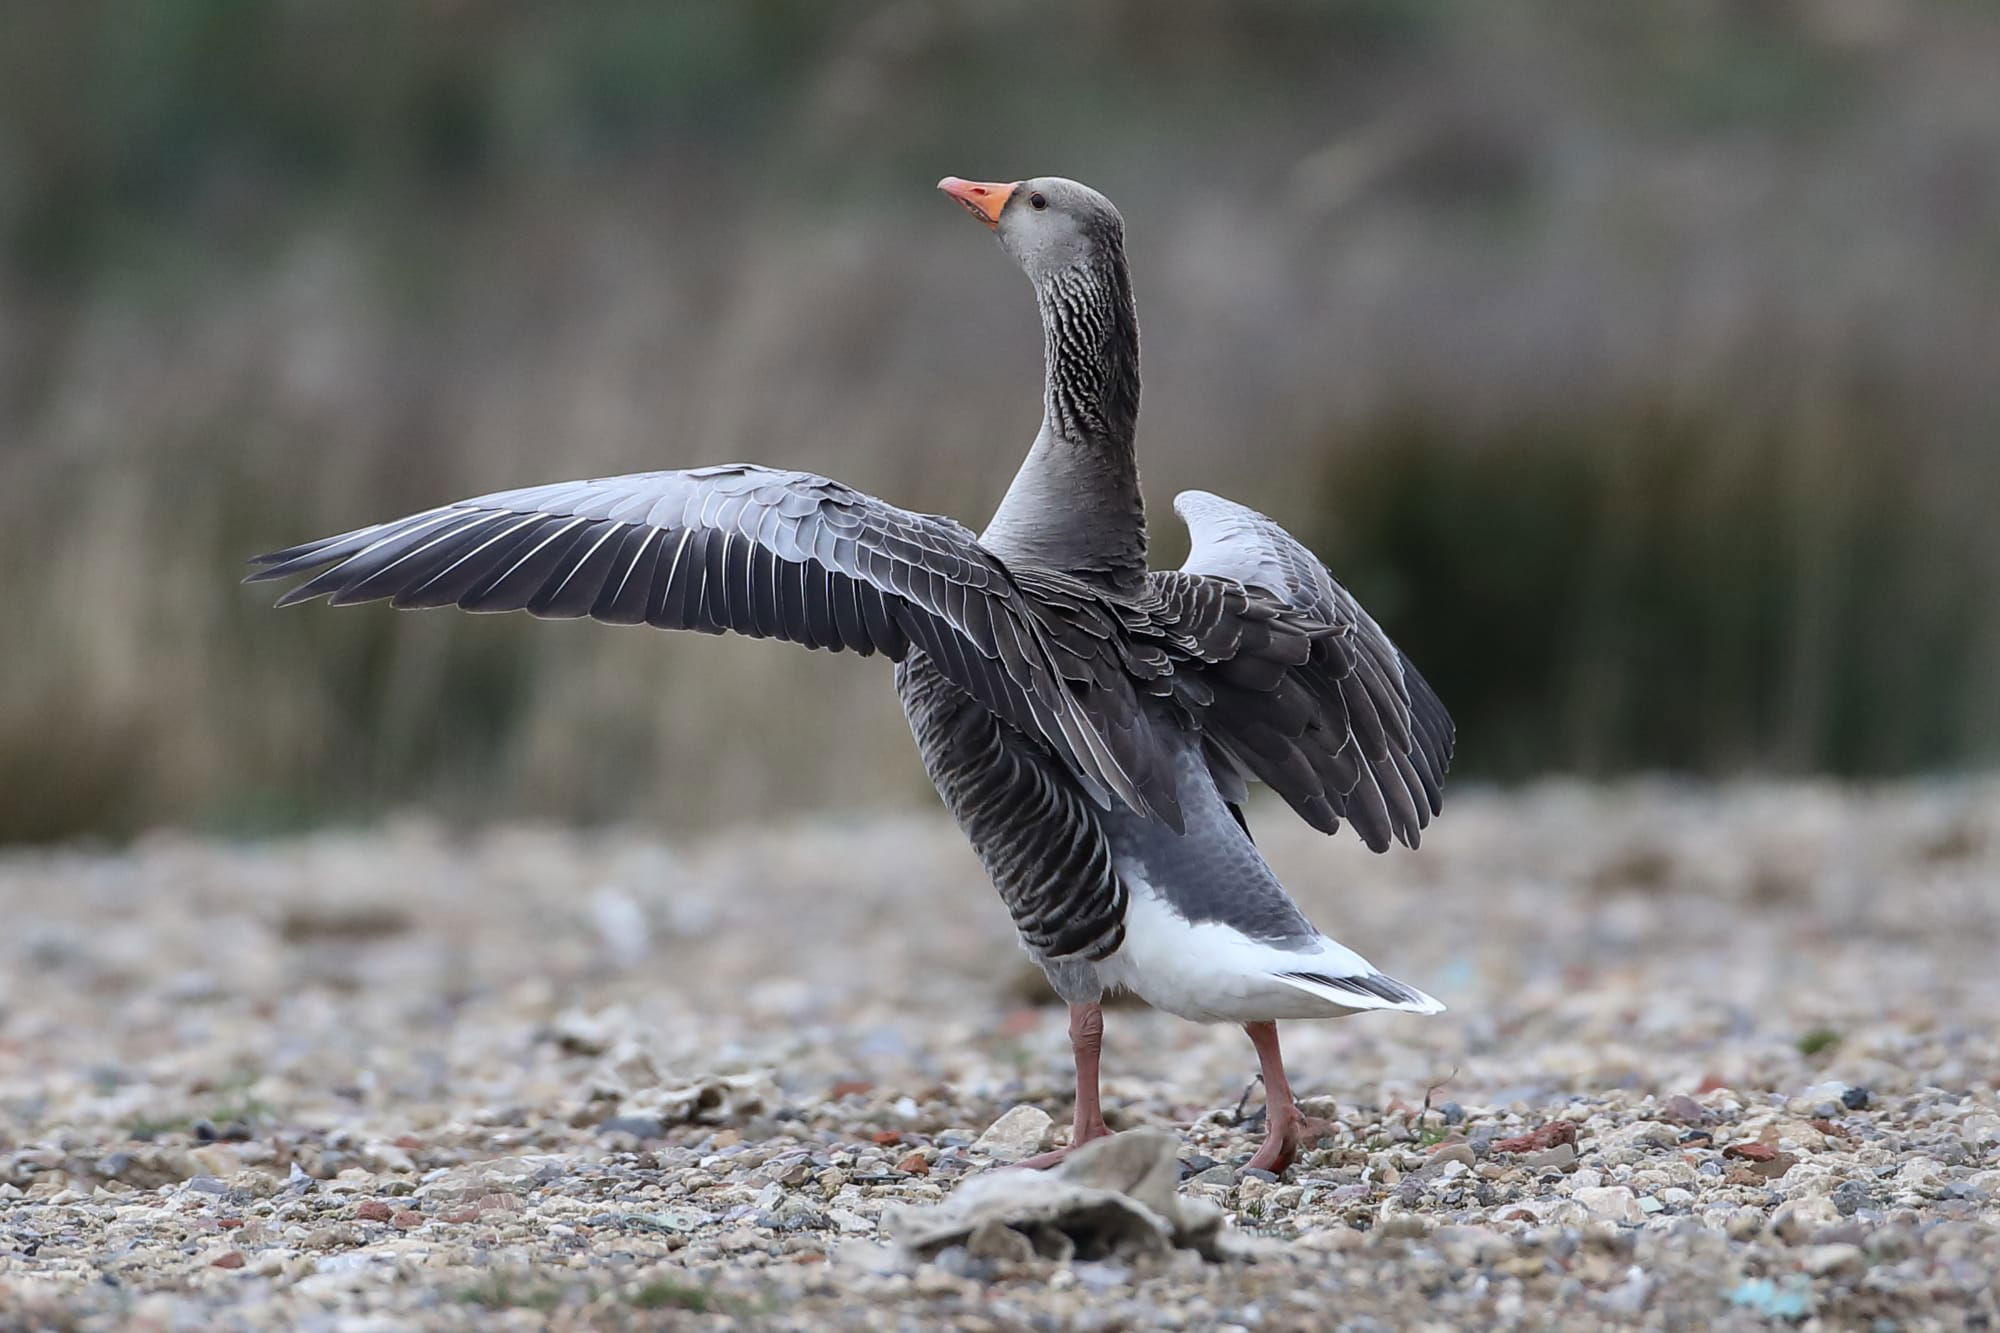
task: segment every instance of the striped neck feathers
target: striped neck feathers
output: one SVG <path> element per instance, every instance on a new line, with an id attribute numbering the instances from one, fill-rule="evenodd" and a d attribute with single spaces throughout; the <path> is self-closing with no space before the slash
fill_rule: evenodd
<path id="1" fill-rule="evenodd" d="M 1129 278 L 1122 255 L 1113 250 L 1109 263 L 1060 270 L 1034 283 L 1045 332 L 1045 413 L 1041 432 L 981 540 L 1004 559 L 1041 564 L 1125 590 L 1144 582 L 1147 565 L 1147 530 L 1134 444 L 1139 397 L 1138 334 Z"/>
<path id="2" fill-rule="evenodd" d="M 1072 443 L 1133 448 L 1140 394 L 1138 329 L 1128 270 L 1122 253 L 1113 249 L 1101 262 L 1060 269 L 1036 282 L 1035 289 L 1044 331 L 1045 367 L 1045 422 L 1048 433 Z"/>

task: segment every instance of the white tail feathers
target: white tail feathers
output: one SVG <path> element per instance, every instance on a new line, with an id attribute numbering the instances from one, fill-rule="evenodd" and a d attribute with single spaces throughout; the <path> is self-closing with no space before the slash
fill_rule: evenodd
<path id="1" fill-rule="evenodd" d="M 1332 976 L 1322 973 L 1301 971 L 1276 973 L 1274 979 L 1346 1009 L 1376 1009 L 1428 1014 L 1443 1012 L 1446 1007 L 1433 997 L 1379 973 L 1345 976 Z"/>

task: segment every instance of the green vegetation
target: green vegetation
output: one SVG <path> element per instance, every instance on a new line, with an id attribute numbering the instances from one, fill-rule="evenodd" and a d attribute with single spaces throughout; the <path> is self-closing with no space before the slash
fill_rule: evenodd
<path id="1" fill-rule="evenodd" d="M 667 1279 L 656 1279 L 646 1283 L 634 1291 L 628 1300 L 631 1305 L 643 1310 L 675 1309 L 706 1313 L 721 1307 L 709 1288 Z"/>
<path id="2" fill-rule="evenodd" d="M 1809 1058 L 1829 1052 L 1838 1047 L 1842 1039 L 1841 1034 L 1834 1030 L 1822 1027 L 1809 1030 L 1798 1039 L 1797 1046 L 1801 1054 Z"/>
<path id="3" fill-rule="evenodd" d="M 210 1090 L 213 1101 L 190 1106 L 184 1113 L 140 1114 L 126 1124 L 126 1133 L 132 1139 L 149 1140 L 169 1134 L 194 1133 L 204 1124 L 224 1133 L 232 1131 L 239 1137 L 265 1123 L 276 1113 L 271 1103 L 248 1092 L 259 1076 L 247 1071 Z"/>
<path id="4" fill-rule="evenodd" d="M 1650 766 L 1693 772 L 1818 771 L 1864 776 L 1970 763 L 1992 746 L 1993 578 L 1977 501 L 1938 493 L 1912 471 L 1899 424 L 1850 399 L 1790 414 L 1751 415 L 1755 395 L 1739 395 L 1727 415 L 1638 405 L 1466 430 L 1411 417 L 1331 449 L 1317 547 L 1418 663 L 1460 722 L 1460 747 L 1473 771 L 1515 777 L 1554 767 L 1603 774 Z"/>
<path id="5" fill-rule="evenodd" d="M 548 1313 L 563 1304 L 570 1289 L 553 1282 L 528 1275 L 501 1270 L 493 1272 L 490 1276 L 460 1292 L 459 1299 L 462 1303 L 497 1310 L 521 1308 Z"/>

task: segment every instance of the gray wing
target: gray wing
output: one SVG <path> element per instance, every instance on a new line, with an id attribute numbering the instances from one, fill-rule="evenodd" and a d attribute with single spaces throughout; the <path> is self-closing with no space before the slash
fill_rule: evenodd
<path id="1" fill-rule="evenodd" d="M 1386 850 L 1392 837 L 1414 848 L 1430 818 L 1441 810 L 1441 788 L 1452 754 L 1455 728 L 1443 705 L 1415 667 L 1315 556 L 1267 516 L 1206 492 L 1189 491 L 1174 501 L 1192 536 L 1192 549 L 1179 574 L 1154 575 L 1156 593 L 1185 627 L 1197 657 L 1211 665 L 1195 673 L 1208 697 L 1194 699 L 1206 739 L 1222 766 L 1266 782 L 1313 826 L 1332 833 L 1345 817 L 1373 850 Z M 1285 631 L 1287 612 L 1308 622 L 1304 643 Z M 1259 589 L 1279 605 L 1260 607 Z"/>
<path id="2" fill-rule="evenodd" d="M 897 686 L 926 771 L 967 837 L 1009 911 L 1024 942 L 1039 959 L 1100 961 L 1123 943 L 1127 888 L 1116 872 L 1099 814 L 1051 753 L 980 707 L 926 654 L 914 654 L 898 667 Z"/>
<path id="3" fill-rule="evenodd" d="M 1021 588 L 967 528 L 949 519 L 910 513 L 816 475 L 736 464 L 531 487 L 467 500 L 256 558 L 256 580 L 313 574 L 279 600 L 281 606 L 324 596 L 335 606 L 384 599 L 401 608 L 455 606 L 474 611 L 526 610 L 534 615 L 777 638 L 821 649 L 883 654 L 896 661 L 920 649 L 972 698 L 1052 749 L 1092 798 L 1107 806 L 1115 800 L 1178 825 L 1172 778 L 1128 678 L 1106 667 L 1106 645 Z"/>

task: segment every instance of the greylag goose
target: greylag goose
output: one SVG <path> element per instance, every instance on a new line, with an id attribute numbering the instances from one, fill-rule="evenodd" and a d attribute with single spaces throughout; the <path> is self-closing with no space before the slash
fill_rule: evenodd
<path id="1" fill-rule="evenodd" d="M 1439 805 L 1454 726 L 1427 682 L 1318 559 L 1268 517 L 1215 495 L 1190 490 L 1174 501 L 1193 543 L 1180 570 L 1151 571 L 1134 444 L 1139 398 L 1138 334 L 1119 213 L 1098 191 L 1052 176 L 1002 184 L 947 178 L 938 187 L 990 228 L 1031 281 L 1045 334 L 1044 416 L 1037 438 L 985 531 L 897 508 L 822 476 L 741 463 L 536 486 L 462 501 L 258 557 L 252 580 L 308 575 L 278 605 L 324 597 L 335 606 L 386 599 L 401 609 L 445 606 L 764 637 L 888 658 L 923 764 L 1005 902 L 1024 945 L 1068 1005 L 1077 1082 L 1070 1147 L 1030 1161 L 1044 1166 L 1108 1130 L 1099 1105 L 1100 998 L 1118 987 L 1187 1020 L 1243 1024 L 1259 1059 L 1268 1110 L 1266 1136 L 1249 1165 L 1284 1171 L 1308 1128 L 1286 1079 L 1275 1022 L 1379 1010 L 1436 1013 L 1443 1006 L 1318 931 L 1291 901 L 1252 841 L 1243 812 L 1249 781 L 1263 781 L 1313 827 L 1332 834 L 1345 819 L 1372 850 L 1416 842 Z"/>

